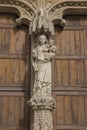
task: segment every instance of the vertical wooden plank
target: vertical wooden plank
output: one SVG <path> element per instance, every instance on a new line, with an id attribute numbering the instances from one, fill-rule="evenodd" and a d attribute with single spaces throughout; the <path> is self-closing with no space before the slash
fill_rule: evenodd
<path id="1" fill-rule="evenodd" d="M 0 27 L 0 55 L 2 50 L 1 48 L 2 42 L 1 36 L 2 38 L 2 32 L 1 34 L 2 30 Z"/>
<path id="2" fill-rule="evenodd" d="M 78 60 L 77 65 L 77 71 L 78 81 L 78 85 L 84 85 L 85 79 L 85 64 L 83 60 Z"/>
<path id="3" fill-rule="evenodd" d="M 72 124 L 72 120 L 71 107 L 71 103 L 70 96 L 64 96 L 64 107 L 65 111 L 64 109 L 65 120 L 65 124 Z"/>
<path id="4" fill-rule="evenodd" d="M 30 112 L 28 111 L 30 111 L 28 106 L 26 102 L 28 99 L 29 101 L 29 98 L 27 94 L 25 95 L 24 106 L 24 117 L 25 121 L 24 119 L 25 123 L 25 126 L 29 128 L 30 124 L 29 125 L 30 121 Z"/>
<path id="5" fill-rule="evenodd" d="M 87 75 L 87 60 L 85 60 L 85 85 L 87 85 L 87 77 L 86 79 Z"/>
<path id="6" fill-rule="evenodd" d="M 69 85 L 69 61 L 65 60 L 63 60 L 62 63 L 61 67 L 62 65 L 62 85 L 65 86 Z"/>
<path id="7" fill-rule="evenodd" d="M 85 56 L 87 56 L 87 30 L 84 30 L 84 40 L 85 52 Z"/>
<path id="8" fill-rule="evenodd" d="M 14 124 L 18 126 L 20 126 L 20 122 L 21 110 L 21 106 L 20 97 L 15 97 L 15 105 L 14 118 Z"/>
<path id="9" fill-rule="evenodd" d="M 19 29 L 17 33 L 16 32 L 16 37 L 15 48 L 15 52 L 18 54 L 25 54 L 25 48 L 26 42 L 25 44 L 26 38 L 26 36 L 24 31 L 21 27 L 20 31 Z"/>
<path id="10" fill-rule="evenodd" d="M 81 55 L 83 55 L 84 57 L 85 53 L 85 49 L 84 36 L 84 31 L 82 31 L 84 30 L 80 31 L 80 39 L 81 51 Z"/>
<path id="11" fill-rule="evenodd" d="M 26 35 L 24 29 L 21 29 L 21 33 L 20 31 L 21 35 L 20 34 L 21 38 L 20 36 L 21 47 L 20 48 L 21 54 L 25 54 L 25 48 L 27 43 L 26 42 Z"/>
<path id="12" fill-rule="evenodd" d="M 58 86 L 61 87 L 62 85 L 62 65 L 61 67 L 62 63 L 61 60 L 56 60 L 56 65 L 55 63 L 56 68 L 55 66 L 56 70 L 55 68 L 56 78 L 55 76 L 56 80 L 56 85 L 54 86 Z"/>
<path id="13" fill-rule="evenodd" d="M 14 83 L 16 84 L 20 83 L 18 82 L 19 80 L 19 62 L 20 61 L 16 60 L 14 62 Z"/>
<path id="14" fill-rule="evenodd" d="M 70 55 L 75 55 L 75 46 L 74 35 L 74 31 L 70 30 L 72 31 L 69 31 L 69 36 L 68 34 L 69 38 L 69 42 L 70 46 L 69 44 L 70 48 Z"/>
<path id="15" fill-rule="evenodd" d="M 75 44 L 75 49 L 76 55 L 80 55 L 81 53 L 81 49 L 80 40 L 80 36 L 79 31 L 74 31 L 74 38 L 75 42 L 74 40 Z"/>
<path id="16" fill-rule="evenodd" d="M 0 60 L 0 84 L 2 84 L 3 77 L 2 74 L 2 68 L 3 70 L 2 65 L 2 60 Z"/>
<path id="17" fill-rule="evenodd" d="M 8 109 L 9 116 L 8 121 L 9 119 L 9 125 L 14 125 L 14 121 L 15 117 L 14 119 L 15 108 L 14 101 L 15 103 L 15 98 L 13 97 L 8 97 L 9 99 L 9 111 Z"/>
<path id="18" fill-rule="evenodd" d="M 25 60 L 20 60 L 19 63 L 20 61 L 19 65 L 20 63 L 20 73 L 19 71 L 20 75 L 20 83 L 23 84 L 25 83 L 26 78 L 25 65 Z"/>
<path id="19" fill-rule="evenodd" d="M 4 51 L 5 49 L 5 54 L 9 54 L 10 46 L 9 47 L 10 43 L 10 30 L 9 29 L 5 29 L 5 35 L 4 33 L 5 40 L 4 38 L 5 44 L 5 48 Z"/>
<path id="20" fill-rule="evenodd" d="M 1 62 L 2 68 L 1 74 L 2 72 L 2 86 L 5 82 L 5 71 L 4 73 L 5 69 L 4 71 L 5 62 L 2 58 Z"/>
<path id="21" fill-rule="evenodd" d="M 4 54 L 5 52 L 5 29 L 2 29 L 1 32 L 1 53 Z"/>
<path id="22" fill-rule="evenodd" d="M 79 109 L 78 110 L 78 123 L 80 124 L 84 124 L 85 122 L 85 113 L 84 109 L 85 111 L 84 106 L 84 96 L 78 96 L 78 103 L 77 104 Z"/>
<path id="23" fill-rule="evenodd" d="M 61 32 L 60 31 L 56 31 L 55 34 L 55 40 L 56 38 L 55 42 L 57 49 L 57 55 L 60 55 L 61 53 L 61 41 L 62 43 L 61 38 Z"/>
<path id="24" fill-rule="evenodd" d="M 70 31 L 66 30 L 68 31 L 65 31 L 65 35 L 64 33 L 65 37 L 65 40 L 64 38 L 65 42 L 64 45 L 65 43 L 65 55 L 69 56 L 70 54 L 70 39 L 69 41 L 70 36 L 69 38 Z"/>
<path id="25" fill-rule="evenodd" d="M 2 82 L 2 74 L 0 73 L 0 85 Z M 0 61 L 0 72 L 2 71 L 1 60 Z"/>
<path id="26" fill-rule="evenodd" d="M 58 95 L 57 99 L 56 103 L 57 101 L 57 107 L 56 105 L 57 114 L 56 112 L 57 116 L 57 125 L 61 125 L 64 124 L 64 96 L 59 96 Z"/>
<path id="27" fill-rule="evenodd" d="M 77 77 L 76 68 L 77 68 L 76 65 L 77 67 L 76 62 L 75 60 L 70 60 L 70 84 L 71 86 L 75 86 L 77 83 Z"/>
<path id="28" fill-rule="evenodd" d="M 0 95 L 0 125 L 4 124 L 3 123 L 3 99 Z"/>
<path id="29" fill-rule="evenodd" d="M 10 38 L 10 54 L 15 54 L 15 49 L 16 37 L 16 30 L 14 29 L 15 30 L 11 29 L 10 30 L 11 35 Z"/>
<path id="30" fill-rule="evenodd" d="M 85 106 L 85 110 L 84 108 L 85 112 L 84 111 L 85 114 L 85 123 L 87 123 L 87 96 L 85 96 L 85 102 L 84 100 Z"/>
<path id="31" fill-rule="evenodd" d="M 9 101 L 7 96 L 5 97 L 3 97 L 3 113 L 2 111 L 3 117 L 3 125 L 8 125 L 9 121 L 8 123 L 9 120 L 8 115 L 9 117 L 8 113 L 9 115 L 8 110 L 9 112 Z"/>
<path id="32" fill-rule="evenodd" d="M 22 45 L 21 39 L 22 39 L 19 29 L 16 33 L 16 36 L 15 41 L 16 39 L 15 44 L 15 53 L 17 54 L 21 54 L 20 49 L 21 51 L 21 45 L 22 47 L 21 43 Z M 21 38 L 20 39 L 20 37 L 21 37 Z"/>
<path id="33" fill-rule="evenodd" d="M 27 123 L 27 120 L 25 116 L 25 106 L 26 108 L 25 103 L 26 102 L 23 96 L 22 98 L 21 96 L 20 101 L 20 109 L 21 107 L 20 112 L 20 125 L 24 127 L 25 127 L 26 122 L 25 124 L 26 121 Z M 28 116 L 28 113 L 27 114 Z M 29 122 L 28 121 L 28 123 L 29 123 Z"/>
<path id="34" fill-rule="evenodd" d="M 13 68 L 12 63 L 13 60 L 9 59 L 11 60 L 7 60 L 7 72 L 8 80 L 8 84 L 12 84 L 12 75 L 13 77 L 12 72 L 12 66 Z"/>
<path id="35" fill-rule="evenodd" d="M 64 55 L 66 54 L 66 35 L 65 37 L 66 31 L 63 31 L 61 35 L 62 42 L 61 43 L 61 54 Z"/>
<path id="36" fill-rule="evenodd" d="M 73 124 L 78 124 L 78 111 L 79 107 L 77 103 L 78 103 L 78 101 L 77 96 L 71 96 L 71 104 L 72 116 L 72 120 Z"/>
<path id="37" fill-rule="evenodd" d="M 69 31 L 63 31 L 61 35 L 62 35 L 62 39 L 61 50 L 62 55 L 68 55 L 69 53 Z"/>

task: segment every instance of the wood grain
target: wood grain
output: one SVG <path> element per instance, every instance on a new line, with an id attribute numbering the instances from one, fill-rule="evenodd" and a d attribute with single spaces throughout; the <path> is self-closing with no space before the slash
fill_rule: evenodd
<path id="1" fill-rule="evenodd" d="M 28 27 L 24 25 L 23 25 L 20 27 L 16 27 L 15 19 L 17 16 L 9 14 L 0 14 L 0 130 L 28 130 L 30 126 L 29 125 L 30 116 L 29 115 L 29 109 L 27 103 L 28 98 L 29 100 L 29 87 L 31 87 L 30 84 L 30 69 L 29 67 L 31 66 L 30 59 L 30 46 L 28 32 Z M 27 86 L 26 84 L 27 81 Z"/>

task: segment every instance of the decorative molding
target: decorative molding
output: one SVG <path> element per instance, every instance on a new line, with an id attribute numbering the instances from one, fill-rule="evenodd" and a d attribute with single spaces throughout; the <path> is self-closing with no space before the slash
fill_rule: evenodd
<path id="1" fill-rule="evenodd" d="M 87 1 L 83 0 L 71 0 L 73 1 L 69 0 L 60 0 L 56 2 L 48 8 L 48 13 L 51 17 L 52 21 L 54 21 L 54 25 L 55 24 L 59 25 L 63 27 L 65 24 L 65 20 L 63 18 L 64 15 L 71 14 L 86 14 L 87 12 Z"/>
<path id="2" fill-rule="evenodd" d="M 32 107 L 32 109 L 43 109 L 47 110 L 45 109 L 49 110 L 53 110 L 54 109 L 56 105 L 55 100 L 51 97 L 48 98 L 47 96 L 46 98 L 44 97 L 42 98 L 31 98 L 30 102 L 29 102 Z"/>
<path id="3" fill-rule="evenodd" d="M 30 25 L 29 24 L 29 23 L 36 14 L 36 8 L 34 4 L 33 3 L 33 2 L 28 3 L 23 0 L 0 0 L 0 12 L 8 12 L 17 14 L 17 15 L 20 17 L 16 19 L 17 24 L 19 25 L 23 23 Z"/>

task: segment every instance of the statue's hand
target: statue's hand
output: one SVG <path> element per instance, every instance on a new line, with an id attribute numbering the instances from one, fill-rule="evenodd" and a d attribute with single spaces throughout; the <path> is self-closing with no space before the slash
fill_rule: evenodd
<path id="1" fill-rule="evenodd" d="M 55 53 L 51 53 L 50 57 L 52 61 L 53 58 L 54 60 L 55 54 Z"/>
<path id="2" fill-rule="evenodd" d="M 50 55 L 48 54 L 49 55 L 45 55 L 45 59 L 47 62 L 50 61 Z"/>

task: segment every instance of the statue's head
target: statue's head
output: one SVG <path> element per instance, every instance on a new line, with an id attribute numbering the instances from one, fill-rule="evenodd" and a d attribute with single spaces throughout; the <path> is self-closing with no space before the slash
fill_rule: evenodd
<path id="1" fill-rule="evenodd" d="M 39 44 L 45 44 L 47 41 L 47 39 L 45 35 L 40 35 L 39 38 Z"/>
<path id="2" fill-rule="evenodd" d="M 49 41 L 50 45 L 53 45 L 54 43 L 54 39 L 50 38 Z"/>

